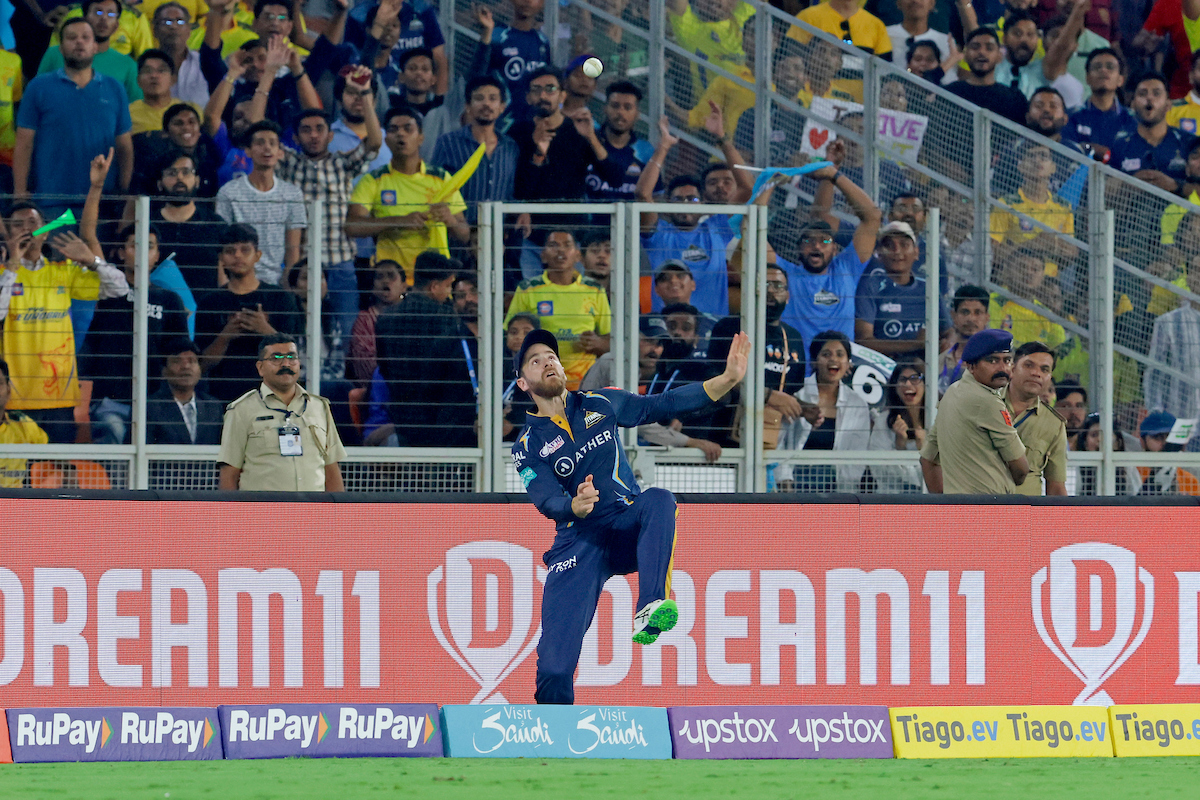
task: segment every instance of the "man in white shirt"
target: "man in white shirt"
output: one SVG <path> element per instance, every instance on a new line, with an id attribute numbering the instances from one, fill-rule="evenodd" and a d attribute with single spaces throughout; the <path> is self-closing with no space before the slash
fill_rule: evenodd
<path id="1" fill-rule="evenodd" d="M 176 69 L 176 81 L 171 90 L 172 96 L 182 102 L 191 102 L 201 109 L 206 106 L 210 96 L 208 85 L 201 71 L 199 53 L 188 48 L 188 38 L 192 31 L 190 14 L 183 5 L 173 1 L 161 4 L 155 9 L 152 21 L 152 31 L 158 47 L 173 59 Z"/>
<path id="2" fill-rule="evenodd" d="M 947 33 L 929 28 L 929 17 L 935 6 L 935 0 L 896 0 L 896 6 L 904 17 L 902 22 L 887 26 L 886 31 L 892 42 L 892 62 L 902 66 L 907 64 L 907 55 L 910 48 L 918 41 L 929 41 L 935 43 L 943 60 L 947 59 L 950 54 L 949 38 Z"/>

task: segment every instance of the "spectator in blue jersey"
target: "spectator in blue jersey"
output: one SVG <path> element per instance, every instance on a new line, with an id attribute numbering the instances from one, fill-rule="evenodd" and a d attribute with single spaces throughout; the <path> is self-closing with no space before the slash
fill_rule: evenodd
<path id="1" fill-rule="evenodd" d="M 905 191 L 893 197 L 887 216 L 888 223 L 901 222 L 907 224 L 916 236 L 918 248 L 917 258 L 913 265 L 914 270 L 923 274 L 926 250 L 924 233 L 926 226 L 927 215 L 925 201 L 914 192 Z M 868 264 L 865 275 L 882 274 L 886 271 L 877 252 Z"/>
<path id="2" fill-rule="evenodd" d="M 1139 77 L 1134 86 L 1132 107 L 1138 123 L 1135 130 L 1123 130 L 1117 134 L 1110 155 L 1109 164 L 1117 169 L 1169 192 L 1177 191 L 1185 179 L 1186 157 L 1189 147 L 1195 137 L 1167 124 L 1166 119 L 1171 103 L 1168 93 L 1166 78 L 1156 72 Z"/>
<path id="3" fill-rule="evenodd" d="M 799 263 L 793 264 L 781 258 L 777 260 L 788 276 L 790 299 L 782 320 L 799 331 L 808 347 L 818 332 L 834 330 L 852 339 L 855 333 L 855 302 L 857 286 L 874 251 L 881 220 L 880 211 L 862 189 L 840 173 L 836 167 L 830 166 L 812 173 L 810 177 L 819 182 L 818 191 L 835 188 L 843 193 L 860 222 L 854 233 L 850 246 L 839 252 L 830 224 L 822 218 L 807 222 L 799 237 L 798 247 Z"/>
<path id="4" fill-rule="evenodd" d="M 1120 103 L 1119 95 L 1127 78 L 1127 69 L 1123 57 L 1114 48 L 1102 48 L 1093 51 L 1087 56 L 1085 69 L 1090 95 L 1081 107 L 1070 114 L 1067 125 L 1062 131 L 1064 139 L 1090 145 L 1101 158 L 1113 148 L 1118 133 L 1136 128 L 1137 123 L 1131 111 Z"/>
<path id="5" fill-rule="evenodd" d="M 385 87 L 393 85 L 400 70 L 397 60 L 405 51 L 417 48 L 427 49 L 432 56 L 436 78 L 436 95 L 446 95 L 450 85 L 450 69 L 445 47 L 445 39 L 438 20 L 436 4 L 428 4 L 420 0 L 382 0 L 358 5 L 350 11 L 346 24 L 345 40 L 359 49 L 362 63 L 370 66 L 383 77 Z"/>
<path id="6" fill-rule="evenodd" d="M 608 155 L 605 171 L 608 175 L 602 175 L 590 166 L 587 178 L 587 199 L 599 202 L 630 202 L 634 200 L 636 184 L 644 168 L 654 154 L 654 146 L 647 140 L 640 138 L 633 129 L 637 121 L 643 93 L 639 87 L 628 81 L 617 81 L 607 87 L 601 138 Z M 611 181 L 619 175 L 619 181 Z"/>
<path id="7" fill-rule="evenodd" d="M 512 7 L 511 26 L 496 25 L 490 9 L 483 5 L 476 6 L 476 16 L 481 28 L 480 42 L 469 71 L 472 76 L 487 73 L 493 74 L 505 82 L 510 102 L 504 127 L 512 122 L 525 119 L 531 107 L 526 99 L 532 76 L 538 70 L 552 63 L 550 41 L 540 28 L 538 18 L 544 8 L 544 0 L 509 0 Z"/>
<path id="8" fill-rule="evenodd" d="M 478 204 L 490 201 L 509 202 L 513 199 L 514 183 L 519 155 L 518 146 L 513 139 L 497 130 L 497 123 L 506 108 L 503 85 L 500 80 L 490 75 L 472 77 L 466 84 L 466 125 L 437 139 L 430 163 L 443 168 L 452 174 L 462 168 L 481 144 L 486 145 L 485 154 L 478 167 L 460 190 L 467 205 L 465 217 L 473 227 L 477 222 Z"/>
<path id="9" fill-rule="evenodd" d="M 855 335 L 856 343 L 893 357 L 904 355 L 919 355 L 925 348 L 926 280 L 914 273 L 913 268 L 918 253 L 917 236 L 906 222 L 889 222 L 880 229 L 876 253 L 883 270 L 881 274 L 866 274 L 860 282 L 856 290 Z M 944 330 L 949 327 L 949 313 L 942 309 L 939 320 Z"/>

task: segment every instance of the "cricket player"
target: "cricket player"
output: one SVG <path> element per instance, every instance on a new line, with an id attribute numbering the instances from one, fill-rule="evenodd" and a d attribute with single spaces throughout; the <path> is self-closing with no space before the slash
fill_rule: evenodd
<path id="1" fill-rule="evenodd" d="M 533 330 L 525 338 L 514 361 L 518 387 L 530 395 L 538 410 L 527 414 L 525 428 L 512 449 L 514 465 L 538 510 L 557 524 L 553 546 L 543 556 L 548 572 L 543 597 L 535 698 L 538 703 L 573 704 L 573 680 L 586 630 L 591 624 L 603 586 L 610 576 L 638 572 L 638 611 L 634 618 L 633 641 L 648 646 L 677 623 L 678 607 L 669 597 L 675 541 L 676 502 L 669 492 L 654 487 L 642 493 L 620 443 L 617 428 L 674 418 L 718 401 L 744 379 L 751 345 L 746 332 L 739 332 L 732 341 L 724 373 L 716 377 L 659 394 L 643 396 L 612 388 L 591 392 L 568 392 L 556 337 L 547 330 Z"/>

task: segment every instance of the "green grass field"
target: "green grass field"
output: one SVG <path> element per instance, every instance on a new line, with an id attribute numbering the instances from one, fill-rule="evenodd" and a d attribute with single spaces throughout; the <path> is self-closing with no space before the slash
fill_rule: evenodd
<path id="1" fill-rule="evenodd" d="M 737 796 L 746 799 L 786 797 L 888 800 L 895 798 L 1060 798 L 1195 797 L 1200 785 L 1200 758 L 900 761 L 661 761 L 413 759 L 300 759 L 256 761 L 20 765 L 0 765 L 0 797 L 4 800 L 86 800 L 192 800 L 196 798 L 232 798 L 256 800 L 391 798 L 508 798 L 560 800 L 577 797 L 638 797 L 681 798 Z"/>

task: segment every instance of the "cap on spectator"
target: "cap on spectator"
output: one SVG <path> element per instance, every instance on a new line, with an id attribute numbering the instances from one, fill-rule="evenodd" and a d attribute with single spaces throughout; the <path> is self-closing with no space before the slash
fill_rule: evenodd
<path id="1" fill-rule="evenodd" d="M 962 359 L 965 363 L 973 363 L 991 354 L 1009 352 L 1012 348 L 1013 337 L 1009 331 L 998 329 L 986 329 L 976 333 L 970 337 L 963 350 Z"/>
<path id="2" fill-rule="evenodd" d="M 878 232 L 877 240 L 881 241 L 886 237 L 892 235 L 900 235 L 908 237 L 915 245 L 918 244 L 917 237 L 912 228 L 908 223 L 901 221 L 891 221 L 881 227 Z"/>
<path id="3" fill-rule="evenodd" d="M 587 60 L 594 57 L 591 53 L 585 53 L 587 54 L 582 54 L 573 59 L 567 64 L 562 73 L 564 76 L 568 76 L 574 71 L 582 67 Z"/>
<path id="4" fill-rule="evenodd" d="M 555 354 L 559 355 L 559 347 L 556 337 L 549 330 L 535 329 L 526 335 L 514 359 L 514 368 L 516 376 L 520 377 L 526 354 L 529 348 L 535 345 L 540 344 L 549 346 Z"/>
<path id="5" fill-rule="evenodd" d="M 1156 411 L 1147 415 L 1139 425 L 1139 436 L 1149 436 L 1169 434 L 1173 428 L 1176 422 L 1176 418 L 1170 413 L 1162 411 Z"/>
<path id="6" fill-rule="evenodd" d="M 669 333 L 663 320 L 657 316 L 641 316 L 639 323 L 639 331 L 642 336 L 651 339 L 659 340 L 669 338 Z"/>
<path id="7" fill-rule="evenodd" d="M 827 221 L 819 219 L 814 219 L 807 222 L 799 231 L 799 238 L 803 238 L 807 234 L 816 232 L 825 233 L 831 236 L 835 232 Z"/>
<path id="8" fill-rule="evenodd" d="M 678 259 L 672 259 L 664 262 L 657 271 L 655 278 L 656 282 L 663 277 L 664 273 L 671 271 L 684 273 L 691 276 L 692 272 L 688 266 L 682 261 Z"/>

